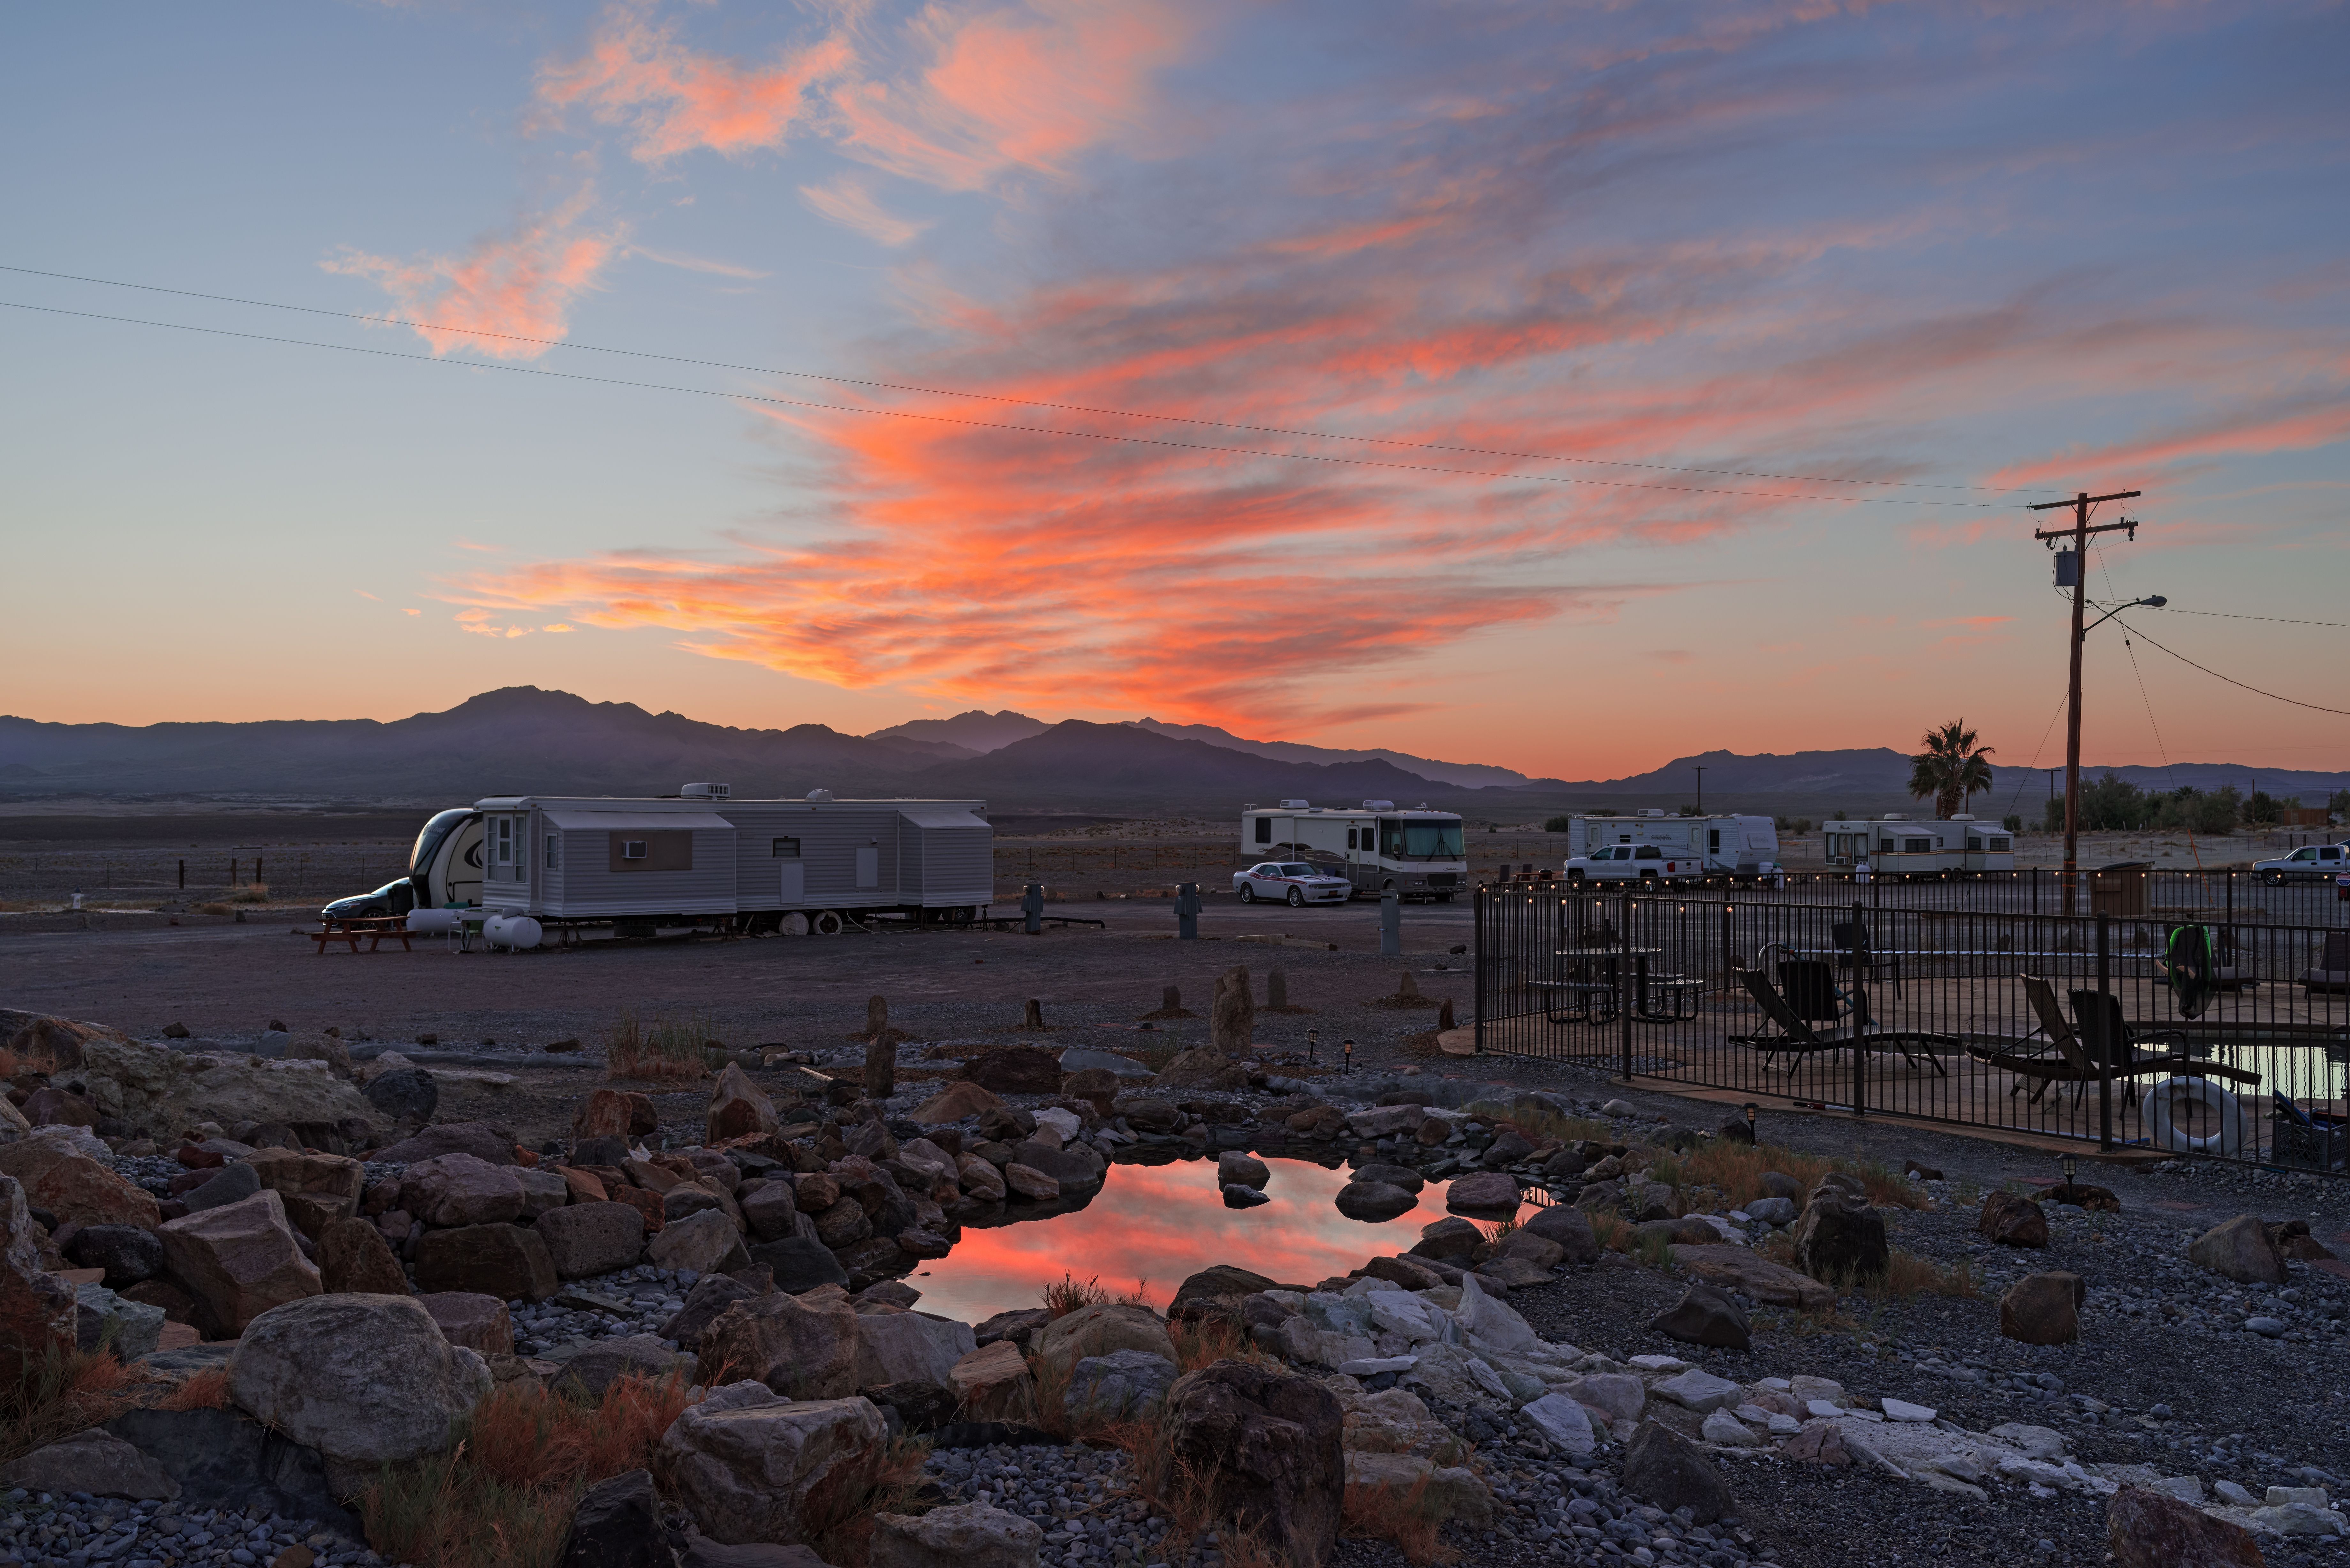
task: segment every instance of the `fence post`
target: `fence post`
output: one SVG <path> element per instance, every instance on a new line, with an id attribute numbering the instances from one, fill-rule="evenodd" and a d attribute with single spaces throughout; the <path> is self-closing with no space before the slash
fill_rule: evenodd
<path id="1" fill-rule="evenodd" d="M 1867 1054 L 1865 1040 L 1869 1028 L 1866 1021 L 1874 1010 L 1866 993 L 1870 928 L 1864 920 L 1863 908 L 1856 899 L 1853 905 L 1854 943 L 1852 950 L 1853 983 L 1859 1004 L 1854 1012 L 1852 1051 L 1853 1056 L 1852 1112 L 1856 1116 L 1866 1116 L 1867 1099 Z M 1882 921 L 1882 890 L 1877 894 L 1877 920 Z"/>
<path id="2" fill-rule="evenodd" d="M 178 861 L 178 885 L 181 890 L 184 890 L 186 874 L 184 858 Z"/>
<path id="3" fill-rule="evenodd" d="M 2112 1089 L 2114 1057 L 2120 1042 L 2113 1037 L 2114 1010 L 2108 1000 L 2111 992 L 2110 913 L 2100 909 L 2095 916 L 2097 985 L 2100 998 L 2099 1139 L 2101 1151 L 2114 1147 L 2112 1118 Z"/>
<path id="4" fill-rule="evenodd" d="M 1622 1078 L 1628 1083 L 1633 1077 L 1634 1060 L 1633 1008 L 1634 1004 L 1632 937 L 1633 896 L 1628 893 L 1623 896 L 1618 941 L 1622 950 L 1617 967 L 1620 1033 L 1620 1061 Z"/>

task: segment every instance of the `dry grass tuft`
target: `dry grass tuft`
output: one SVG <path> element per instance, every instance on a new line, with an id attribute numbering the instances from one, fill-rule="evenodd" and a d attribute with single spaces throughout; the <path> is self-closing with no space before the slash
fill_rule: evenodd
<path id="1" fill-rule="evenodd" d="M 271 896 L 268 885 L 257 882 L 234 888 L 225 896 L 228 903 L 252 905 L 267 903 Z"/>
<path id="2" fill-rule="evenodd" d="M 904 1511 L 920 1488 L 929 1443 L 917 1438 L 900 1438 L 869 1455 L 836 1465 L 808 1493 L 801 1516 L 806 1542 L 825 1563 L 841 1568 L 868 1568 L 875 1514 Z"/>
<path id="3" fill-rule="evenodd" d="M 203 1369 L 191 1375 L 157 1404 L 159 1408 L 176 1411 L 224 1407 L 229 1400 L 229 1376 L 225 1367 L 215 1366 Z"/>
<path id="4" fill-rule="evenodd" d="M 1107 1304 L 1149 1306 L 1146 1280 L 1138 1280 L 1132 1290 L 1116 1293 L 1102 1286 L 1097 1275 L 1085 1282 L 1076 1281 L 1073 1274 L 1065 1272 L 1064 1280 L 1047 1285 L 1043 1292 L 1043 1304 L 1056 1319 L 1087 1306 Z"/>
<path id="5" fill-rule="evenodd" d="M 527 1378 L 499 1386 L 475 1407 L 462 1441 L 452 1452 L 399 1467 L 387 1467 L 361 1495 L 360 1509 L 370 1545 L 387 1557 L 421 1568 L 551 1568 L 563 1546 L 580 1495 L 590 1484 L 648 1464 L 659 1437 L 691 1400 L 681 1377 L 631 1375 L 617 1379 L 596 1404 L 576 1401 Z"/>
<path id="6" fill-rule="evenodd" d="M 54 1349 L 37 1359 L 28 1357 L 14 1387 L 0 1388 L 0 1464 L 9 1463 L 37 1449 L 101 1423 L 137 1404 L 143 1386 L 140 1376 L 118 1359 L 109 1347 L 92 1352 Z"/>
<path id="7" fill-rule="evenodd" d="M 1762 1177 L 1773 1172 L 1794 1178 L 1808 1190 L 1831 1168 L 1829 1161 L 1770 1145 L 1751 1145 L 1714 1138 L 1680 1157 L 1676 1167 L 1682 1184 L 1711 1186 L 1721 1190 L 1727 1201 L 1736 1206 L 1768 1196 Z"/>
<path id="8" fill-rule="evenodd" d="M 1635 1228 L 1624 1215 L 1611 1210 L 1599 1210 L 1589 1212 L 1588 1217 L 1596 1239 L 1605 1250 L 1620 1252 L 1628 1252 L 1633 1245 Z"/>
<path id="9" fill-rule="evenodd" d="M 698 1018 L 641 1020 L 632 1008 L 623 1008 L 614 1024 L 606 1030 L 604 1040 L 608 1078 L 654 1081 L 696 1081 L 709 1075 L 710 1067 L 706 1044 L 712 1033 L 707 1020 Z"/>
<path id="10" fill-rule="evenodd" d="M 1444 1518 L 1424 1478 L 1407 1490 L 1386 1484 L 1346 1486 L 1342 1507 L 1342 1533 L 1351 1538 L 1386 1541 L 1393 1543 L 1413 1568 L 1457 1560 L 1458 1552 L 1441 1544 L 1437 1532 Z"/>
<path id="11" fill-rule="evenodd" d="M 1847 1171 L 1861 1180 L 1871 1206 L 1896 1207 L 1911 1210 L 1923 1210 L 1929 1200 L 1927 1195 L 1912 1184 L 1905 1174 L 1896 1172 L 1880 1162 L 1838 1160 L 1837 1168 Z"/>
<path id="12" fill-rule="evenodd" d="M 1226 1321 L 1203 1318 L 1186 1323 L 1170 1323 L 1169 1333 L 1176 1349 L 1179 1373 L 1189 1373 L 1224 1359 L 1279 1366 L 1279 1361 L 1251 1340 L 1243 1327 Z"/>
<path id="13" fill-rule="evenodd" d="M 1975 1299 L 1981 1296 L 1981 1280 L 1964 1261 L 1947 1268 L 1929 1259 L 1898 1249 L 1892 1249 L 1887 1275 L 1863 1287 L 1871 1299 L 1905 1299 L 1928 1294 L 1960 1299 Z"/>

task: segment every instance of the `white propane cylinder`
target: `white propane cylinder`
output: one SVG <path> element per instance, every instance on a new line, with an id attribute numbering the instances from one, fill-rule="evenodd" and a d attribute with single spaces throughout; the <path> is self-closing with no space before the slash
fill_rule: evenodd
<path id="1" fill-rule="evenodd" d="M 484 924 L 484 936 L 490 944 L 517 950 L 535 948 L 540 944 L 544 930 L 538 921 L 526 916 L 501 916 L 489 917 Z"/>
<path id="2" fill-rule="evenodd" d="M 459 929 L 460 911 L 442 909 L 428 909 L 412 911 L 407 918 L 406 928 L 411 934 L 450 934 Z"/>

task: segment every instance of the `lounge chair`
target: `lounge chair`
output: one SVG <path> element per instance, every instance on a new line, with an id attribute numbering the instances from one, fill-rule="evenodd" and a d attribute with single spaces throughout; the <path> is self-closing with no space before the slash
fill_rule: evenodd
<path id="1" fill-rule="evenodd" d="M 1752 1046 L 1766 1062 L 1774 1054 L 1797 1058 L 1820 1052 L 1892 1050 L 1914 1065 L 1920 1064 L 1915 1047 L 1958 1046 L 1954 1037 L 1923 1032 L 1877 1030 L 1862 1004 L 1840 1011 L 1835 1002 L 1852 1001 L 1835 986 L 1829 966 L 1823 961 L 1791 961 L 1779 965 L 1784 992 L 1759 971 L 1741 969 L 1733 971 L 1776 1032 L 1730 1036 L 1733 1042 Z M 1940 1073 L 1947 1071 L 1929 1048 L 1924 1060 Z M 1799 1062 L 1789 1066 L 1791 1076 Z"/>
<path id="2" fill-rule="evenodd" d="M 2320 1122 L 2282 1092 L 2274 1092 L 2272 1158 L 2277 1165 L 2329 1171 L 2350 1168 L 2350 1127 L 2330 1117 Z"/>
<path id="3" fill-rule="evenodd" d="M 2080 1029 L 2065 1015 L 2052 984 L 2043 978 L 2025 974 L 2021 981 L 2047 1044 L 2040 1054 L 2022 1054 L 1979 1043 L 1965 1047 L 1977 1060 L 2037 1083 L 2029 1099 L 2036 1104 L 2054 1084 L 2073 1083 L 2077 1104 L 2087 1085 L 2102 1078 L 2098 1054 L 2110 1056 L 2116 1080 L 2152 1075 L 2220 1077 L 2253 1085 L 2262 1081 L 2259 1074 L 2187 1055 L 2183 1044 L 2168 1054 L 2138 1055 L 2122 1016 L 2118 998 L 2092 990 L 2071 992 Z M 2011 1087 L 2011 1096 L 2023 1086 L 2020 1083 Z M 2011 1044 L 2032 1044 L 2030 1037 Z"/>
<path id="4" fill-rule="evenodd" d="M 2350 933 L 2334 932 L 2325 934 L 2322 955 L 2317 964 L 2303 972 L 2296 982 L 2311 992 L 2350 993 Z"/>

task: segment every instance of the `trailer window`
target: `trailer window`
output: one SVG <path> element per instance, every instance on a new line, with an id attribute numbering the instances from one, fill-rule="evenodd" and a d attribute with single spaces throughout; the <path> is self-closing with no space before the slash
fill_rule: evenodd
<path id="1" fill-rule="evenodd" d="M 771 840 L 771 857 L 778 858 L 797 859 L 801 855 L 800 840 L 796 837 L 777 837 Z"/>
<path id="2" fill-rule="evenodd" d="M 1908 853 L 1931 853 L 1935 847 L 1934 840 L 1927 837 L 1911 837 L 1904 839 L 1904 851 Z"/>
<path id="3" fill-rule="evenodd" d="M 623 840 L 620 846 L 620 857 L 625 860 L 642 860 L 648 858 L 648 846 L 645 840 Z"/>
<path id="4" fill-rule="evenodd" d="M 1272 840 L 1271 821 L 1269 817 L 1259 816 L 1255 820 L 1255 829 L 1254 841 L 1260 845 L 1270 844 Z"/>
<path id="5" fill-rule="evenodd" d="M 545 866 L 548 870 L 559 868 L 558 846 L 559 837 L 551 832 L 546 837 L 545 843 Z"/>
<path id="6" fill-rule="evenodd" d="M 1409 822 L 1402 826 L 1403 854 L 1409 858 L 1458 858 L 1464 853 L 1461 824 L 1456 823 Z"/>
<path id="7" fill-rule="evenodd" d="M 1708 834 L 1708 847 L 1710 852 L 1717 853 L 1721 849 L 1721 834 L 1720 829 L 1709 829 Z"/>
<path id="8" fill-rule="evenodd" d="M 1351 826 L 1347 829 L 1346 846 L 1350 851 L 1357 850 L 1357 830 Z"/>
<path id="9" fill-rule="evenodd" d="M 495 841 L 494 862 L 499 865 L 511 865 L 513 861 L 513 821 L 511 817 L 500 816 L 495 819 Z"/>

